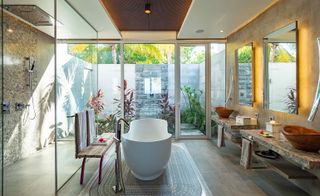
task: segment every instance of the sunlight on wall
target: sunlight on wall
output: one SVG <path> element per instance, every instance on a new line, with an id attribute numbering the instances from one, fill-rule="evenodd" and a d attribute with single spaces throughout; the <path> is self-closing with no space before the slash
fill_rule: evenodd
<path id="1" fill-rule="evenodd" d="M 253 85 L 254 89 L 254 106 L 258 107 L 263 105 L 263 81 L 263 72 L 264 72 L 263 67 L 263 47 L 255 42 L 254 41 L 254 46 L 253 50 L 254 54 L 254 81 Z"/>
<path id="2" fill-rule="evenodd" d="M 312 61 L 310 57 L 311 52 L 316 48 L 312 48 L 314 47 L 318 47 L 316 45 L 316 39 L 313 44 L 311 38 L 310 40 L 311 35 L 310 28 L 307 24 L 302 24 L 298 26 L 299 28 L 299 32 L 298 45 L 299 49 L 298 54 L 299 58 L 298 62 L 299 66 L 298 70 L 299 76 L 298 80 L 299 82 L 299 112 L 300 112 L 305 115 L 309 113 L 315 92 L 315 88 L 309 88 L 311 87 L 308 85 L 313 84 L 316 88 L 317 81 L 317 77 L 309 77 L 313 75 L 318 75 L 315 73 L 319 73 L 315 70 L 311 68 L 315 66 L 316 65 L 311 65 Z"/>
<path id="3" fill-rule="evenodd" d="M 8 150 L 13 145 L 15 145 L 13 141 L 15 137 L 22 133 L 25 133 L 22 138 L 21 144 L 21 154 L 25 157 L 34 152 L 34 146 L 38 146 L 38 150 L 46 146 L 53 141 L 54 131 L 54 103 L 52 97 L 54 90 L 54 57 L 52 57 L 48 66 L 32 95 L 33 101 L 31 97 L 28 102 L 29 107 L 24 110 L 21 117 L 8 141 L 7 146 Z M 32 106 L 34 108 L 36 115 L 35 119 L 31 120 L 34 116 Z"/>
<path id="4" fill-rule="evenodd" d="M 68 44 L 58 44 L 57 47 L 57 100 L 57 111 L 59 114 L 57 121 L 58 125 L 57 132 L 57 139 L 67 137 L 74 132 L 74 127 L 73 118 L 68 118 L 68 116 L 72 116 L 75 113 L 82 110 L 87 107 L 87 103 L 95 88 L 93 80 L 95 72 L 93 65 L 77 57 L 73 56 L 68 53 Z"/>

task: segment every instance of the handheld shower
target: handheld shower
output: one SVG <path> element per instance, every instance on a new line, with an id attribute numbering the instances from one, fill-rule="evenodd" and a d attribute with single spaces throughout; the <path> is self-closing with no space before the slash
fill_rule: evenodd
<path id="1" fill-rule="evenodd" d="M 27 86 L 29 86 L 30 94 L 31 98 L 31 102 L 30 104 L 26 104 L 28 111 L 28 116 L 30 120 L 34 120 L 36 118 L 36 114 L 34 102 L 33 93 L 33 86 L 32 82 L 33 78 L 33 73 L 35 66 L 35 60 L 32 61 L 32 64 L 31 62 L 31 58 L 29 57 L 24 57 L 25 61 L 27 61 L 28 65 L 27 72 L 28 70 L 29 80 Z M 31 108 L 29 107 L 32 107 L 33 112 L 33 116 L 31 118 L 30 116 L 30 112 Z"/>
<path id="2" fill-rule="evenodd" d="M 34 60 L 30 68 L 29 69 L 30 72 L 33 72 L 35 65 L 35 60 Z"/>

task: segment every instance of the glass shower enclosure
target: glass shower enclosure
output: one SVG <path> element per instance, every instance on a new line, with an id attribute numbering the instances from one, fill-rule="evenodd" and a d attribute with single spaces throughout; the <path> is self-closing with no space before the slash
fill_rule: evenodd
<path id="1" fill-rule="evenodd" d="M 2 103 L 1 118 L 1 131 L 0 160 L 1 164 L 0 177 L 0 195 L 54 195 L 73 175 L 81 166 L 80 160 L 75 159 L 74 121 L 73 114 L 86 108 L 89 98 L 97 92 L 97 60 L 96 43 L 90 43 L 91 48 L 87 49 L 88 44 L 80 41 L 74 42 L 72 40 L 90 39 L 95 40 L 97 36 L 97 31 L 79 13 L 68 1 L 62 0 L 31 1 L 25 0 L 1 0 L 1 12 L 0 16 L 1 24 L 0 57 L 1 61 L 1 99 Z M 84 49 L 86 49 L 86 57 L 78 54 Z"/>

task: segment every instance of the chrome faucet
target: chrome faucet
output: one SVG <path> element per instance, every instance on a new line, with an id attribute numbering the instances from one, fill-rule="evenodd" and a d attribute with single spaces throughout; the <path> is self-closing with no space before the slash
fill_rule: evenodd
<path id="1" fill-rule="evenodd" d="M 116 143 L 115 154 L 116 152 L 115 167 L 115 172 L 116 184 L 112 187 L 114 192 L 117 193 L 122 191 L 122 189 L 125 193 L 125 187 L 122 174 L 121 157 L 121 151 L 120 147 L 121 139 L 121 121 L 125 123 L 125 125 L 129 126 L 129 124 L 125 119 L 121 118 L 117 120 L 115 128 L 116 135 L 114 137 Z"/>

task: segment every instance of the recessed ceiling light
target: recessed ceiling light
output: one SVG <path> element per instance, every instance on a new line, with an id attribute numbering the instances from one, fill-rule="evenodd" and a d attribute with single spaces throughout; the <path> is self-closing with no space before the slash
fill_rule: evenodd
<path id="1" fill-rule="evenodd" d="M 8 27 L 7 32 L 12 33 L 13 33 L 13 29 L 9 28 Z"/>
<path id="2" fill-rule="evenodd" d="M 203 29 L 199 29 L 194 32 L 198 33 L 203 33 L 205 31 Z"/>
<path id="3" fill-rule="evenodd" d="M 145 9 L 144 10 L 145 14 L 149 14 L 147 15 L 151 14 L 151 7 L 150 3 L 146 3 L 145 5 Z"/>
<path id="4" fill-rule="evenodd" d="M 225 31 L 221 30 L 219 31 L 222 33 Z"/>

